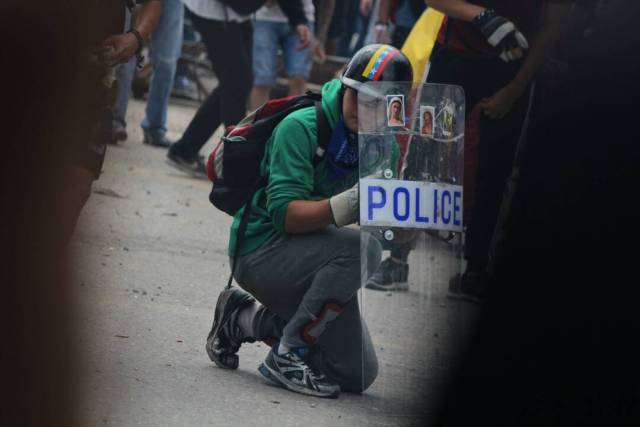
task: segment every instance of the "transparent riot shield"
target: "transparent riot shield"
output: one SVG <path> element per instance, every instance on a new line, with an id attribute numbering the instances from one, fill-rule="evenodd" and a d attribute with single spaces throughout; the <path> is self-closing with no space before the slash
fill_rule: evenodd
<path id="1" fill-rule="evenodd" d="M 463 163 L 465 108 L 463 90 L 459 86 L 386 82 L 370 82 L 358 91 L 358 105 L 360 169 L 360 211 L 362 284 L 359 300 L 364 323 L 362 359 L 364 388 L 368 387 L 362 403 L 389 420 L 390 425 L 411 425 L 424 416 L 431 396 L 436 396 L 444 373 L 453 366 L 463 340 L 465 303 L 447 298 L 449 283 L 462 272 L 463 218 Z M 378 368 L 377 378 L 370 386 L 371 369 Z"/>

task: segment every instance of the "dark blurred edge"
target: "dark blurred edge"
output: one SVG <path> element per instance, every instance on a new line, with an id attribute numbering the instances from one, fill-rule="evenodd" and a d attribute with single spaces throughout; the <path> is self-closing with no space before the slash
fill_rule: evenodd
<path id="1" fill-rule="evenodd" d="M 640 425 L 640 353 L 637 342 L 640 331 L 638 266 L 638 190 L 640 163 L 637 129 L 640 95 L 640 4 L 634 0 L 578 1 L 575 18 L 566 30 L 562 54 L 569 68 L 548 66 L 538 86 L 527 135 L 527 148 L 518 189 L 489 300 L 484 307 L 476 333 L 461 363 L 451 376 L 428 425 L 439 426 L 636 426 Z"/>
<path id="2" fill-rule="evenodd" d="M 0 385 L 2 392 L 0 410 L 0 425 L 14 426 L 29 425 L 69 426 L 77 423 L 74 413 L 77 355 L 73 345 L 72 310 L 67 266 L 60 226 L 67 214 L 65 205 L 60 202 L 63 191 L 61 177 L 67 166 L 65 162 L 72 147 L 82 144 L 82 124 L 86 123 L 87 112 L 78 107 L 78 100 L 88 93 L 80 88 L 85 74 L 86 48 L 97 25 L 87 10 L 90 3 L 66 0 L 42 1 L 3 0 L 0 4 L 0 20 L 2 101 L 0 107 L 2 122 L 2 154 L 0 158 L 0 221 L 2 305 L 0 320 L 3 330 L 0 336 Z"/>

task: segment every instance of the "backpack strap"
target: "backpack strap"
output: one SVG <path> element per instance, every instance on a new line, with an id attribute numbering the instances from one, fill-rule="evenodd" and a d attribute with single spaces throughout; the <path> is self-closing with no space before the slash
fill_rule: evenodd
<path id="1" fill-rule="evenodd" d="M 317 125 L 317 137 L 318 147 L 313 161 L 314 167 L 318 164 L 324 155 L 329 143 L 331 135 L 331 129 L 330 125 L 322 108 L 322 105 L 320 101 L 316 101 L 315 106 Z"/>
<path id="2" fill-rule="evenodd" d="M 266 185 L 268 181 L 266 177 L 260 177 L 254 184 L 252 188 L 251 194 L 245 206 L 236 234 L 236 240 L 232 262 L 231 273 L 226 287 L 227 289 L 231 287 L 236 267 L 240 252 L 240 249 L 244 240 L 246 230 L 252 208 L 253 199 L 257 191 L 261 188 Z"/>
<path id="3" fill-rule="evenodd" d="M 251 194 L 245 206 L 236 234 L 236 240 L 232 262 L 231 273 L 226 288 L 231 288 L 233 279 L 242 244 L 244 240 L 247 225 L 252 208 L 253 199 L 257 191 L 268 183 L 268 177 L 260 177 L 252 187 Z M 328 146 L 331 134 L 331 128 L 324 112 L 320 101 L 315 101 L 315 106 L 318 131 L 318 147 L 313 162 L 314 166 L 317 165 L 322 158 Z"/>

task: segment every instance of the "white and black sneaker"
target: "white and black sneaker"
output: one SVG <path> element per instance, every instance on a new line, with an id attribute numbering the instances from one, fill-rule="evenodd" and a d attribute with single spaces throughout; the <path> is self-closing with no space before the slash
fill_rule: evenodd
<path id="1" fill-rule="evenodd" d="M 338 398 L 340 391 L 340 386 L 321 373 L 313 371 L 307 364 L 302 357 L 308 349 L 304 348 L 293 349 L 286 353 L 282 354 L 277 354 L 278 344 L 275 344 L 266 358 L 264 362 L 259 365 L 258 371 L 274 384 L 295 392 L 316 397 Z"/>
<path id="2" fill-rule="evenodd" d="M 217 366 L 227 369 L 237 369 L 239 363 L 239 359 L 237 353 L 242 343 L 247 342 L 254 342 L 254 339 L 243 335 L 236 323 L 236 316 L 240 309 L 248 305 L 253 304 L 255 300 L 251 295 L 236 287 L 225 288 L 219 295 L 214 314 L 214 318 L 211 330 L 208 335 L 205 348 L 209 357 Z"/>

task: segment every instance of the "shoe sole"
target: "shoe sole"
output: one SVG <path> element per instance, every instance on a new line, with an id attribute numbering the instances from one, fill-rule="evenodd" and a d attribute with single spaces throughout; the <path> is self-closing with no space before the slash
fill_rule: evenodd
<path id="1" fill-rule="evenodd" d="M 366 283 L 364 288 L 380 291 L 409 291 L 409 286 L 408 282 L 395 282 L 390 285 L 380 285 L 373 283 Z"/>
<path id="2" fill-rule="evenodd" d="M 169 145 L 165 145 L 155 144 L 147 141 L 143 141 L 143 144 L 158 148 L 169 148 L 170 144 Z"/>
<path id="3" fill-rule="evenodd" d="M 262 362 L 258 367 L 258 371 L 268 380 L 273 384 L 294 392 L 315 397 L 328 398 L 334 399 L 339 397 L 340 391 L 336 391 L 330 394 L 323 393 L 312 390 L 309 389 L 290 382 L 285 379 L 280 378 L 281 376 L 275 371 L 269 367 L 266 363 Z"/>
<path id="4" fill-rule="evenodd" d="M 207 337 L 207 340 L 205 348 L 210 359 L 219 367 L 225 369 L 237 369 L 239 365 L 239 357 L 233 353 L 224 353 L 218 354 L 213 351 L 213 342 L 219 331 L 227 322 L 231 313 L 235 309 L 254 301 L 252 297 L 247 299 L 239 304 L 233 305 L 227 305 L 226 309 L 222 314 L 222 319 L 219 318 L 220 306 L 227 303 L 233 294 L 229 293 L 227 298 L 222 299 L 218 299 L 214 313 L 214 320 L 210 331 Z"/>
<path id="5" fill-rule="evenodd" d="M 194 171 L 194 170 L 178 161 L 171 158 L 167 158 L 166 163 L 175 168 L 193 177 L 201 179 L 208 179 L 207 175 L 203 173 Z"/>
<path id="6" fill-rule="evenodd" d="M 449 291 L 446 296 L 449 299 L 469 302 L 476 303 L 478 304 L 482 302 L 482 299 L 478 297 L 471 295 L 457 292 L 453 292 Z"/>

